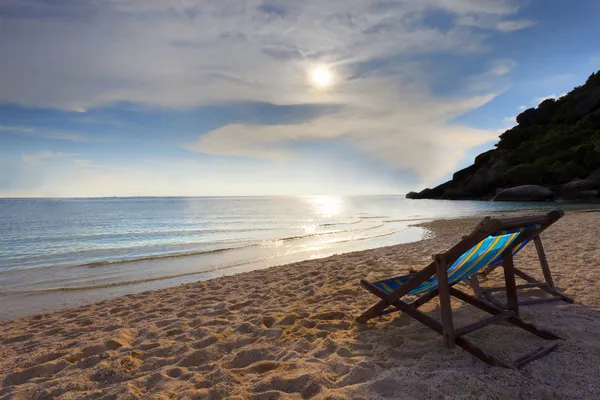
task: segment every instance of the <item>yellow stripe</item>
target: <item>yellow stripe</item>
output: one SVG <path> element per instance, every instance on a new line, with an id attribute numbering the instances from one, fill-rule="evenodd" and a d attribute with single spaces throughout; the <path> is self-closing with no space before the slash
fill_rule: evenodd
<path id="1" fill-rule="evenodd" d="M 392 290 L 386 283 L 382 282 L 381 285 L 383 286 L 386 291 L 391 293 L 392 291 Z"/>
<path id="2" fill-rule="evenodd" d="M 471 269 L 477 265 L 479 261 L 485 257 L 494 248 L 501 236 L 498 236 L 494 241 L 490 247 L 478 258 L 476 262 L 473 263 L 470 269 L 467 269 L 467 272 L 470 272 Z M 491 261 L 497 257 L 498 255 L 503 253 L 509 245 L 513 242 L 515 237 L 518 233 L 513 233 L 502 248 L 498 251 L 496 253 L 495 257 L 490 260 Z"/>
<path id="3" fill-rule="evenodd" d="M 497 236 L 488 247 L 488 248 L 476 259 L 477 260 L 470 265 L 473 266 L 477 265 L 477 263 L 491 251 L 502 237 L 503 236 Z M 458 269 L 457 267 L 456 272 Z"/>
<path id="4" fill-rule="evenodd" d="M 466 256 L 460 264 L 453 269 L 453 271 L 455 271 L 461 268 L 466 262 L 470 260 L 470 259 L 479 249 L 483 244 L 485 240 L 485 239 L 481 241 L 476 245 L 476 246 L 469 251 L 470 254 Z"/>

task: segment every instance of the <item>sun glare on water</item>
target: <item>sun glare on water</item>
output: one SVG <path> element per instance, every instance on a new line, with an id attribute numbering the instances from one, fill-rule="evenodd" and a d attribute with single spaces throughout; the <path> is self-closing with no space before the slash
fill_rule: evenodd
<path id="1" fill-rule="evenodd" d="M 326 88 L 332 84 L 332 72 L 328 67 L 320 66 L 313 69 L 310 73 L 310 79 L 313 85 L 319 88 Z"/>

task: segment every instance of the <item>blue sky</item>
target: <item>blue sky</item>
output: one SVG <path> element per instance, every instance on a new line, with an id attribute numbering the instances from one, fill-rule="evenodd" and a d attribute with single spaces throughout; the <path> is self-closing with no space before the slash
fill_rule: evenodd
<path id="1" fill-rule="evenodd" d="M 402 193 L 441 183 L 492 145 L 520 111 L 537 105 L 542 98 L 559 96 L 580 85 L 600 66 L 600 51 L 594 39 L 600 36 L 600 3 L 588 1 L 529 0 L 348 0 L 343 2 L 272 0 L 268 1 L 132 0 L 0 0 L 0 197 L 65 196 L 329 194 Z M 310 78 L 316 69 L 326 70 L 332 76 L 328 85 L 317 86 Z"/>

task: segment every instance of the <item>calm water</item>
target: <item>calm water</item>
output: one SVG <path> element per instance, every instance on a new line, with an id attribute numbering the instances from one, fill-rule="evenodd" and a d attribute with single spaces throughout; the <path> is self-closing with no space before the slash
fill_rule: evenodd
<path id="1" fill-rule="evenodd" d="M 425 232 L 409 225 L 430 219 L 501 213 L 520 210 L 544 210 L 556 208 L 556 204 L 506 203 L 455 201 L 407 200 L 400 196 L 339 197 L 316 196 L 312 197 L 249 197 L 68 199 L 0 199 L 0 296 L 30 296 L 34 294 L 57 292 L 82 292 L 103 289 L 116 295 L 166 286 L 340 253 L 420 240 Z"/>

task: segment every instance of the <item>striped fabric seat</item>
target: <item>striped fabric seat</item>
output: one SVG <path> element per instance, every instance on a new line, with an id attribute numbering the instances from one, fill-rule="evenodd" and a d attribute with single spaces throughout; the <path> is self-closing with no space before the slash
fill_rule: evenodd
<path id="1" fill-rule="evenodd" d="M 448 270 L 448 280 L 451 285 L 467 278 L 478 272 L 487 266 L 499 263 L 502 259 L 502 254 L 519 236 L 522 232 L 533 229 L 539 229 L 540 225 L 529 226 L 501 231 L 491 235 L 463 254 L 454 262 Z M 372 283 L 379 289 L 388 294 L 394 291 L 407 282 L 414 275 L 408 275 L 379 281 Z M 433 277 L 424 281 L 408 293 L 414 295 L 429 292 L 438 288 L 438 283 L 437 278 Z M 513 255 L 517 253 L 527 244 L 529 239 L 518 244 L 512 251 Z"/>

